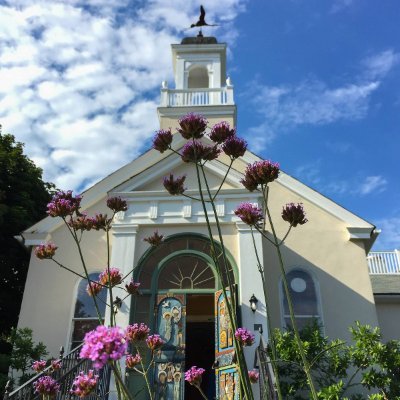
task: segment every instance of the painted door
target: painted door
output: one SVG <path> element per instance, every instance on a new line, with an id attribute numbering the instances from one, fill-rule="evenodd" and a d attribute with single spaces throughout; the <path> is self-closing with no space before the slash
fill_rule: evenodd
<path id="1" fill-rule="evenodd" d="M 155 360 L 154 377 L 155 399 L 160 400 L 182 400 L 184 396 L 185 347 L 186 301 L 184 294 L 176 295 L 169 293 L 165 295 L 158 295 L 155 308 L 156 331 L 161 337 L 165 341 L 165 345 L 155 354 Z"/>
<path id="2" fill-rule="evenodd" d="M 234 363 L 235 353 L 233 339 L 234 332 L 231 331 L 230 324 L 229 315 L 227 310 L 226 301 L 222 290 L 215 293 L 215 351 L 216 395 L 218 400 L 235 400 L 239 399 L 239 394 L 240 390 L 238 373 Z M 230 299 L 230 293 L 227 289 L 227 294 Z"/>

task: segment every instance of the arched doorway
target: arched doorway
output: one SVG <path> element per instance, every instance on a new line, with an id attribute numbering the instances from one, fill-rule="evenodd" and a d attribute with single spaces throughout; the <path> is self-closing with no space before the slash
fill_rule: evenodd
<path id="1" fill-rule="evenodd" d="M 153 377 L 153 386 L 156 399 L 170 400 L 197 399 L 201 398 L 197 390 L 184 382 L 184 372 L 193 365 L 204 368 L 206 372 L 203 379 L 203 389 L 209 398 L 215 398 L 215 373 L 212 367 L 215 360 L 215 310 L 215 293 L 221 288 L 210 253 L 211 247 L 207 237 L 196 234 L 185 234 L 168 237 L 160 246 L 150 249 L 141 259 L 134 278 L 142 283 L 141 289 L 142 295 L 138 297 L 132 307 L 132 322 L 143 322 L 149 325 L 153 332 L 159 333 L 166 343 L 160 351 L 156 353 Z M 229 274 L 234 281 L 236 273 L 232 257 L 229 256 Z M 227 285 L 227 279 L 225 275 L 223 284 Z M 217 244 L 217 251 L 222 250 Z"/>

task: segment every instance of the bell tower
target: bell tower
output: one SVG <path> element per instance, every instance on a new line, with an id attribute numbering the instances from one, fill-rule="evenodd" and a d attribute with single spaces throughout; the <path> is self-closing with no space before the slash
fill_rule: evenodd
<path id="1" fill-rule="evenodd" d="M 174 88 L 170 88 L 166 81 L 162 82 L 161 93 L 161 103 L 157 110 L 161 129 L 173 128 L 177 126 L 177 119 L 190 112 L 199 113 L 206 117 L 211 124 L 225 120 L 232 126 L 236 126 L 236 107 L 233 94 L 233 86 L 230 80 L 226 75 L 226 51 L 227 45 L 223 43 L 218 43 L 215 37 L 204 37 L 199 34 L 197 37 L 185 37 L 180 44 L 171 44 L 174 76 Z"/>

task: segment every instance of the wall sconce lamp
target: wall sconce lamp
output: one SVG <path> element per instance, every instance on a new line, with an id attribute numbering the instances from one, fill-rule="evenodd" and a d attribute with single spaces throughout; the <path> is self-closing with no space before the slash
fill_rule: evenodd
<path id="1" fill-rule="evenodd" d="M 256 298 L 254 294 L 253 294 L 249 300 L 250 304 L 250 307 L 254 314 L 256 312 L 257 308 L 258 299 Z"/>

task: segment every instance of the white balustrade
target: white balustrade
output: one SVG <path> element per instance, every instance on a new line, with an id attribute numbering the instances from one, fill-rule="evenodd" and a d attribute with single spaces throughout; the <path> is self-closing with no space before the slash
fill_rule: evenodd
<path id="1" fill-rule="evenodd" d="M 395 250 L 393 251 L 380 251 L 370 252 L 367 258 L 369 270 L 370 275 L 393 275 L 400 274 L 400 251 Z"/>
<path id="2" fill-rule="evenodd" d="M 234 105 L 233 92 L 233 86 L 231 86 L 220 88 L 192 89 L 168 89 L 165 85 L 161 90 L 161 106 L 168 107 L 193 106 L 223 105 Z"/>

